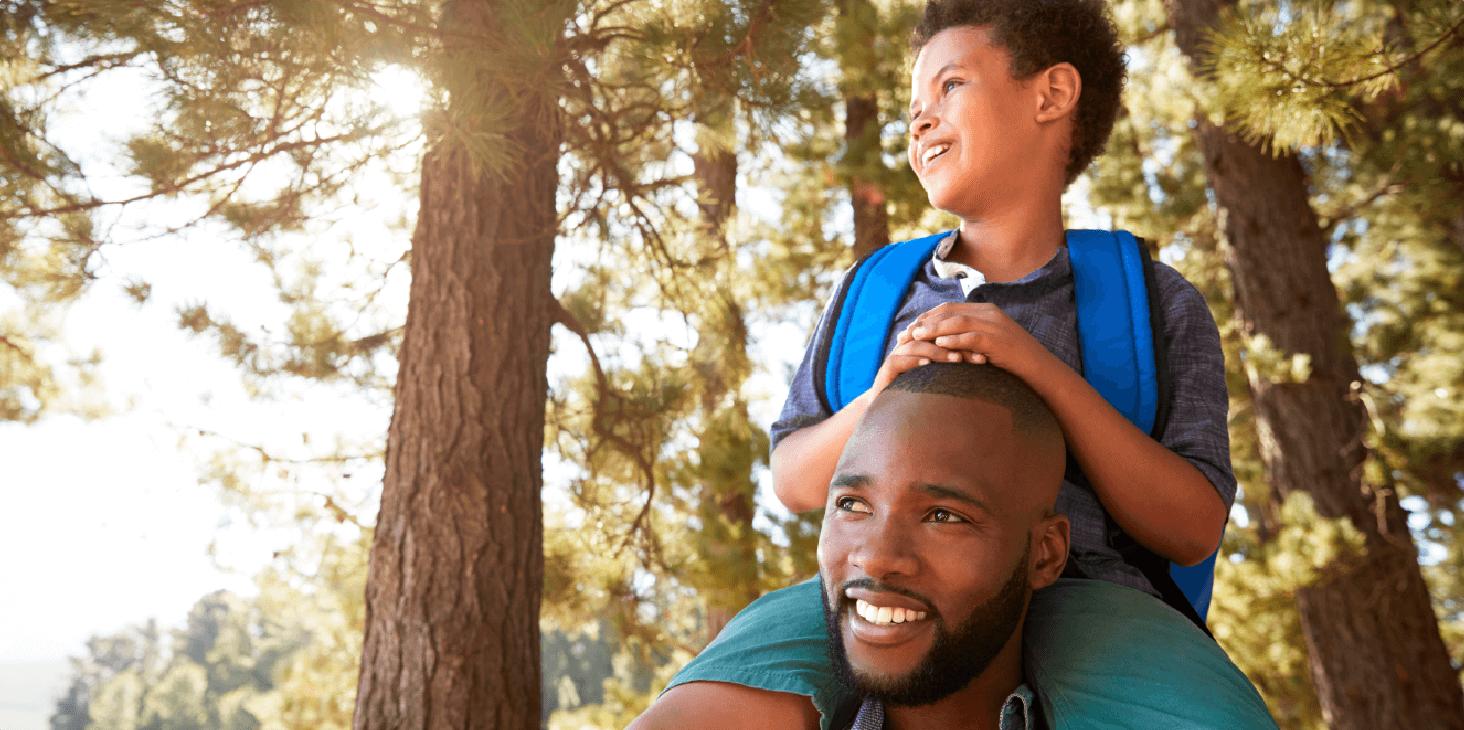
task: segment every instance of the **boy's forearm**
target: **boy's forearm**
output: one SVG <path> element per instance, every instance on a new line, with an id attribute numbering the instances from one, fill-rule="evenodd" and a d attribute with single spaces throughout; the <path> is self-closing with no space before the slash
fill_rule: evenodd
<path id="1" fill-rule="evenodd" d="M 794 431 L 782 439 L 769 455 L 774 491 L 786 508 L 795 514 L 823 507 L 825 503 L 829 484 L 845 445 L 872 398 L 871 392 L 857 398 L 831 417 L 817 424 Z"/>
<path id="2" fill-rule="evenodd" d="M 1178 565 L 1193 565 L 1209 557 L 1218 547 L 1227 515 L 1225 504 L 1207 478 L 1192 464 L 1142 432 L 1112 406 L 1078 374 L 1054 357 L 1027 373 L 1019 373 L 1043 397 L 1057 416 L 1071 451 L 1100 500 L 1118 524 L 1138 542 Z"/>

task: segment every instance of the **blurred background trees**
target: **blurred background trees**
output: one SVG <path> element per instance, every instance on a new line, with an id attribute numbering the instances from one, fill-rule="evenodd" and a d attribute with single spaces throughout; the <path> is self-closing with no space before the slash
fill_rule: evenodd
<path id="1" fill-rule="evenodd" d="M 92 641 L 52 727 L 345 727 L 351 720 L 363 650 L 370 682 L 395 682 L 413 672 L 381 659 L 402 647 L 407 665 L 446 645 L 481 647 L 403 685 L 431 696 L 438 722 L 539 692 L 541 726 L 622 727 L 737 610 L 760 593 L 812 574 L 818 515 L 788 516 L 760 486 L 766 479 L 767 429 L 832 281 L 861 252 L 954 223 L 928 207 L 904 160 L 907 35 L 920 3 L 903 0 L 460 2 L 9 0 L 1 3 L 0 248 L 8 310 L 0 313 L 0 419 L 27 421 L 86 406 L 96 356 L 57 350 L 61 312 L 92 286 L 120 287 L 148 307 L 147 278 L 108 278 L 106 251 L 139 238 L 196 235 L 200 246 L 243 246 L 278 289 L 263 330 L 206 301 L 178 308 L 178 323 L 229 361 L 264 401 L 325 387 L 396 410 L 392 432 L 239 444 L 191 432 L 184 443 L 208 456 L 200 478 L 258 523 L 295 528 L 250 598 L 208 595 L 170 641 L 154 626 Z M 1453 727 L 1464 653 L 1464 552 L 1459 523 L 1464 469 L 1464 18 L 1456 3 L 1242 3 L 1198 20 L 1187 1 L 1127 0 L 1113 4 L 1130 56 L 1126 108 L 1105 154 L 1068 194 L 1071 226 L 1131 228 L 1205 292 L 1227 343 L 1234 459 L 1243 490 L 1219 561 L 1212 628 L 1287 728 L 1389 727 L 1390 702 L 1412 703 L 1410 726 Z M 131 82 L 158 113 L 144 131 L 117 144 L 78 144 L 56 131 L 87 84 Z M 388 603 L 414 607 L 369 629 L 386 650 L 366 649 L 367 597 L 406 574 L 459 583 L 457 597 L 406 590 Z M 359 245 L 336 226 L 367 204 L 400 208 L 389 246 Z M 1413 565 L 1427 582 L 1422 624 L 1387 606 Z M 490 576 L 459 559 L 463 534 L 507 540 Z M 1228 191 L 1275 192 L 1285 184 L 1295 214 L 1258 215 Z M 1356 630 L 1420 649 L 1389 659 L 1338 639 Z M 383 80 L 407 77 L 420 85 L 420 109 L 394 106 Z M 476 639 L 484 606 L 500 611 L 510 595 L 516 618 Z M 483 689 L 476 672 L 514 666 L 522 686 Z M 1256 277 L 1268 266 L 1288 275 L 1310 266 L 1312 288 Z M 1224 166 L 1226 145 L 1247 149 L 1256 167 Z M 1342 629 L 1369 608 L 1381 628 Z M 414 562 L 393 551 L 406 540 L 425 547 Z M 364 708 L 361 722 L 400 721 Z M 1340 428 L 1335 443 L 1299 445 Z M 1415 657 L 1435 655 L 1432 679 Z"/>

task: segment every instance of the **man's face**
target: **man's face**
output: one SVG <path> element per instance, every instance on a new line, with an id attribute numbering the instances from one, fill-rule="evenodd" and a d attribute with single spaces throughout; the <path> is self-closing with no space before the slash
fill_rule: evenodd
<path id="1" fill-rule="evenodd" d="M 912 73 L 909 162 L 927 191 L 931 205 L 964 218 L 981 216 L 991 210 L 996 197 L 1022 185 L 1022 178 L 1036 168 L 1032 157 L 1039 152 L 1036 140 L 1035 102 L 1029 87 L 1011 78 L 1007 51 L 991 44 L 986 28 L 958 27 L 939 32 L 921 49 Z"/>
<path id="2" fill-rule="evenodd" d="M 1052 488 L 1032 489 L 1034 480 L 1055 478 L 1052 466 L 1031 464 L 1032 448 L 1012 433 L 1010 412 L 993 404 L 945 396 L 886 391 L 875 401 L 847 445 L 831 484 L 819 549 L 826 612 L 838 670 L 860 694 L 895 704 L 928 704 L 962 688 L 995 660 L 1020 663 L 1020 625 L 1030 593 L 1031 528 L 1051 501 Z"/>

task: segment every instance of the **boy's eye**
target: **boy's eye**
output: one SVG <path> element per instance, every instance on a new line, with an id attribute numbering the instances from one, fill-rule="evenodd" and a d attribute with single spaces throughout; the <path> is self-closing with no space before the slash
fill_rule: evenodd
<path id="1" fill-rule="evenodd" d="M 962 516 L 943 508 L 936 508 L 929 513 L 929 521 L 940 523 L 961 523 L 966 521 Z"/>
<path id="2" fill-rule="evenodd" d="M 859 500 L 849 496 L 837 497 L 834 504 L 836 509 L 842 511 L 864 513 L 870 513 L 871 511 L 866 504 Z"/>
<path id="3" fill-rule="evenodd" d="M 943 93 L 949 93 L 950 90 L 956 86 L 960 85 L 961 81 L 958 79 L 951 78 L 953 79 L 947 79 L 941 83 L 941 89 Z"/>

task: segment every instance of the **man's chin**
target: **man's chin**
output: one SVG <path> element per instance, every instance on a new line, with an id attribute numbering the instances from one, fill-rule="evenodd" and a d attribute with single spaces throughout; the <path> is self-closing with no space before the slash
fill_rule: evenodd
<path id="1" fill-rule="evenodd" d="M 887 704 L 898 705 L 911 694 L 911 688 L 919 683 L 917 675 L 918 667 L 913 667 L 901 674 L 893 674 L 862 670 L 856 666 L 851 666 L 852 691 L 861 697 L 878 699 Z"/>
<path id="2" fill-rule="evenodd" d="M 913 681 L 921 667 L 921 656 L 910 660 L 903 657 L 863 657 L 857 649 L 852 648 L 847 652 L 848 668 L 848 679 L 852 689 L 862 696 L 872 696 L 883 697 L 893 693 L 898 693 Z"/>
<path id="3" fill-rule="evenodd" d="M 933 692 L 928 662 L 941 630 L 936 620 L 925 620 L 914 624 L 876 625 L 862 620 L 852 611 L 846 610 L 841 617 L 840 641 L 834 643 L 836 679 L 858 696 L 878 700 L 886 704 L 906 706 L 930 704 L 959 687 L 946 687 Z"/>

